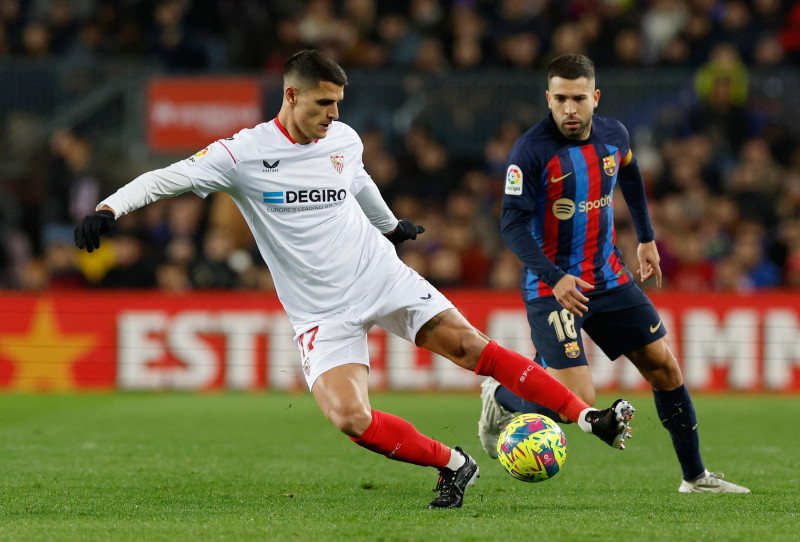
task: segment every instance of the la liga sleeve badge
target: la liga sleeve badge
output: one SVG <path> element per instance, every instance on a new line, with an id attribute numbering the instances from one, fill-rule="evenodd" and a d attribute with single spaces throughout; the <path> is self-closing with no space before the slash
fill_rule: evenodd
<path id="1" fill-rule="evenodd" d="M 504 194 L 517 196 L 522 194 L 522 186 L 523 174 L 521 170 L 517 165 L 511 164 L 507 170 Z"/>

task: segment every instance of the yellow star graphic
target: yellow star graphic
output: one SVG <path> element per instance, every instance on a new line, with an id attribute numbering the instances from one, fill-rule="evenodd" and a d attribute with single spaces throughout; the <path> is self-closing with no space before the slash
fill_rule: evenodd
<path id="1" fill-rule="evenodd" d="M 24 391 L 68 391 L 76 389 L 71 370 L 72 364 L 92 349 L 96 343 L 96 337 L 91 334 L 74 333 L 70 334 L 63 334 L 57 321 L 52 300 L 39 300 L 30 327 L 26 333 L 0 335 L 0 355 L 16 363 L 11 388 Z"/>

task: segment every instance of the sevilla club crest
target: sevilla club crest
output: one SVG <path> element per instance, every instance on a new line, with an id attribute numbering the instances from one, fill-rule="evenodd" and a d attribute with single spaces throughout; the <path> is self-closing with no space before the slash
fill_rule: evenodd
<path id="1" fill-rule="evenodd" d="M 335 156 L 330 156 L 331 163 L 336 171 L 341 175 L 344 165 L 344 157 L 340 155 Z"/>

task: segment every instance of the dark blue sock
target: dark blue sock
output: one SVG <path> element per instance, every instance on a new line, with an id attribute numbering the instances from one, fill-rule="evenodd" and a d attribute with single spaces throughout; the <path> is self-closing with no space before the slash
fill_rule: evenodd
<path id="1" fill-rule="evenodd" d="M 528 413 L 538 413 L 549 417 L 559 423 L 564 423 L 556 412 L 539 404 L 528 401 L 518 396 L 508 389 L 501 385 L 497 389 L 495 393 L 495 397 L 499 405 L 511 412 Z"/>
<path id="2" fill-rule="evenodd" d="M 683 385 L 677 389 L 669 391 L 653 391 L 657 412 L 662 423 L 669 432 L 681 467 L 684 480 L 692 480 L 704 472 L 705 468 L 702 461 L 699 448 L 699 438 L 697 428 L 697 419 L 690 395 L 686 387 Z"/>

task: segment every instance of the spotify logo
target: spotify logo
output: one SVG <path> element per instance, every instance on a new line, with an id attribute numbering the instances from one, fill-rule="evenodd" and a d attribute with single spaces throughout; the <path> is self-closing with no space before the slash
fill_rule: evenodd
<path id="1" fill-rule="evenodd" d="M 562 198 L 557 200 L 553 204 L 552 209 L 554 214 L 557 218 L 561 220 L 565 220 L 569 219 L 574 215 L 575 211 L 575 202 L 567 198 Z"/>

